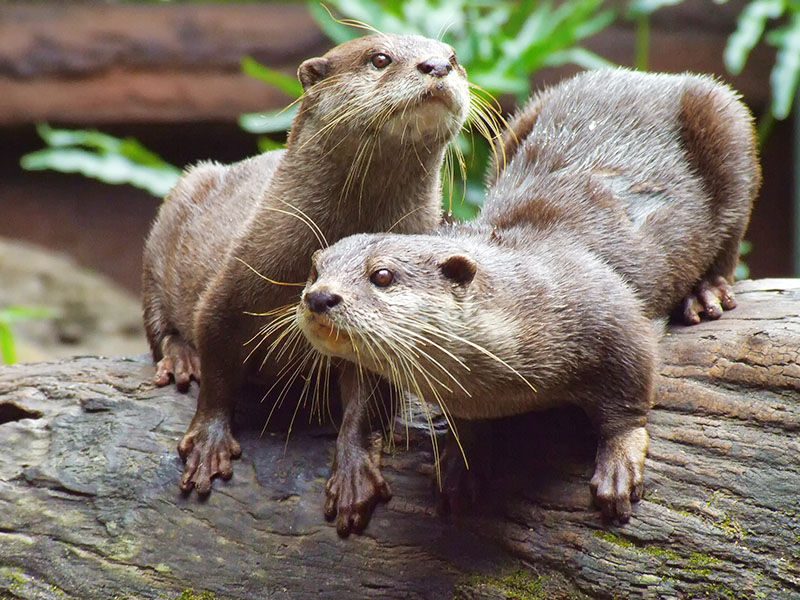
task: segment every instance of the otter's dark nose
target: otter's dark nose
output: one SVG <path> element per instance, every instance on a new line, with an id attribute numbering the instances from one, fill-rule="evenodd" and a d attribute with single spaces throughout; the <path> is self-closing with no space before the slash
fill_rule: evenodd
<path id="1" fill-rule="evenodd" d="M 326 291 L 320 291 L 316 292 L 310 292 L 306 294 L 305 301 L 312 312 L 319 313 L 323 313 L 340 303 L 342 299 L 340 295 L 331 293 Z"/>
<path id="2" fill-rule="evenodd" d="M 448 60 L 441 58 L 429 58 L 418 64 L 417 68 L 421 73 L 433 76 L 434 77 L 441 78 L 447 76 L 453 68 Z"/>

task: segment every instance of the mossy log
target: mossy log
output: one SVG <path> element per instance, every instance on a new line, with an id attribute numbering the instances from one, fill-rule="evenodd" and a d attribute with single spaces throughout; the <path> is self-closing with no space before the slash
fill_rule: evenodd
<path id="1" fill-rule="evenodd" d="M 558 410 L 503 422 L 498 467 L 487 492 L 493 503 L 478 514 L 449 521 L 436 517 L 430 476 L 431 450 L 423 434 L 412 435 L 412 445 L 386 454 L 384 470 L 395 495 L 387 505 L 378 507 L 366 534 L 341 540 L 322 517 L 323 492 L 335 435 L 330 427 L 305 427 L 285 442 L 285 433 L 260 434 L 266 411 L 262 404 L 245 405 L 237 420 L 244 453 L 230 482 L 218 482 L 207 502 L 181 496 L 176 487 L 181 467 L 174 448 L 194 412 L 194 396 L 152 387 L 150 360 L 83 357 L 52 363 L 26 364 L 0 369 L 0 598 L 450 598 L 800 598 L 800 281 L 764 280 L 738 284 L 739 307 L 718 321 L 670 329 L 661 345 L 663 364 L 656 402 L 650 417 L 651 444 L 646 475 L 648 493 L 626 526 L 605 525 L 591 505 L 588 483 L 592 470 L 594 439 L 586 420 L 578 411 Z"/>

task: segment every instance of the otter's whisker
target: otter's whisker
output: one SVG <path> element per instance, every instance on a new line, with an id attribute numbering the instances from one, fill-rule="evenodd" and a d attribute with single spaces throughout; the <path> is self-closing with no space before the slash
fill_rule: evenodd
<path id="1" fill-rule="evenodd" d="M 482 346 L 466 338 L 457 335 L 451 332 L 446 332 L 434 327 L 426 322 L 426 331 L 434 335 L 443 339 L 451 339 L 467 345 L 471 347 L 505 367 L 521 379 L 532 391 L 537 392 L 536 388 L 518 371 L 507 362 Z"/>
<path id="2" fill-rule="evenodd" d="M 373 26 L 365 22 L 355 19 L 350 18 L 340 19 L 334 16 L 332 12 L 325 3 L 321 3 L 321 5 L 326 11 L 332 20 L 337 23 L 342 25 L 365 30 L 381 35 L 385 35 L 385 34 Z"/>
<path id="3" fill-rule="evenodd" d="M 262 430 L 262 436 L 265 431 L 276 409 L 280 408 L 291 386 L 301 373 L 308 359 L 314 354 L 313 350 L 309 350 L 305 355 L 301 355 L 294 363 L 291 362 L 287 364 L 295 367 L 295 371 L 285 371 L 283 375 L 277 379 L 265 394 L 263 398 L 265 399 L 282 380 L 286 377 L 286 382 L 278 397 L 275 401 L 268 415 L 267 420 Z"/>
<path id="4" fill-rule="evenodd" d="M 432 417 L 421 390 L 419 384 L 410 372 L 410 367 L 406 364 L 404 359 L 398 357 L 402 366 L 405 375 L 406 389 L 415 389 L 422 408 L 428 423 L 434 458 L 434 463 L 436 467 L 436 472 L 437 484 L 440 490 L 442 486 L 439 449 Z"/>
<path id="5" fill-rule="evenodd" d="M 417 361 L 413 361 L 409 360 L 410 365 L 420 373 L 427 383 L 429 388 L 441 410 L 459 448 L 465 461 L 465 465 L 469 466 L 455 426 L 445 402 L 441 395 L 433 384 L 437 383 L 446 390 L 452 394 L 451 390 L 435 377 Z M 469 394 L 457 380 L 456 382 L 462 390 Z M 428 359 L 433 360 L 430 356 L 421 351 Z M 416 351 L 420 351 L 418 347 Z"/>
<path id="6" fill-rule="evenodd" d="M 296 305 L 295 303 L 290 303 L 264 312 L 260 312 L 243 311 L 243 314 L 250 316 L 262 317 L 271 316 L 287 310 L 289 308 L 295 309 Z"/>
<path id="7" fill-rule="evenodd" d="M 314 236 L 320 248 L 325 248 L 326 244 L 311 224 L 298 214 L 293 212 L 269 206 L 266 206 L 262 209 L 275 212 L 295 218 L 308 227 Z M 281 285 L 288 285 L 304 287 L 305 286 L 305 282 L 298 284 L 293 283 L 289 284 L 287 283 Z M 273 281 L 267 280 L 273 283 Z"/>
<path id="8" fill-rule="evenodd" d="M 396 221 L 387 229 L 387 233 L 391 233 L 395 227 L 407 218 L 420 211 L 421 210 L 427 209 L 427 207 L 420 206 L 413 209 L 401 217 Z"/>
<path id="9" fill-rule="evenodd" d="M 312 374 L 317 363 L 320 359 L 318 353 L 309 353 L 306 360 L 304 360 L 300 368 L 302 370 L 309 357 L 313 358 L 311 366 L 308 370 L 308 373 L 305 377 L 303 388 L 299 397 L 288 428 L 284 448 L 284 454 L 288 448 L 288 444 L 292 431 L 295 420 L 301 406 L 305 406 L 308 392 L 312 378 Z"/>
<path id="10" fill-rule="evenodd" d="M 467 371 L 471 371 L 467 364 L 461 359 L 439 344 L 419 333 L 403 327 L 398 323 L 394 327 L 403 333 L 414 338 L 419 342 L 430 345 L 441 351 L 451 358 Z M 471 397 L 471 393 L 467 391 L 455 377 L 437 360 L 417 346 L 413 348 L 431 362 L 450 378 L 468 397 Z M 406 324 L 412 324 L 412 321 L 408 320 Z M 401 342 L 400 338 L 396 341 Z"/>
<path id="11" fill-rule="evenodd" d="M 264 280 L 272 284 L 280 286 L 299 287 L 304 287 L 306 283 L 283 282 L 272 279 L 262 274 L 257 270 L 242 259 L 238 257 L 234 257 L 235 261 L 236 260 L 245 266 L 259 277 Z"/>
<path id="12" fill-rule="evenodd" d="M 323 248 L 329 247 L 329 243 L 327 239 L 321 229 L 313 219 L 306 213 L 299 208 L 281 199 L 280 200 L 283 204 L 291 208 L 304 218 L 308 225 L 315 229 L 318 234 L 318 239 L 321 238 L 324 243 Z"/>
<path id="13" fill-rule="evenodd" d="M 290 313 L 285 315 L 278 317 L 260 329 L 256 335 L 245 343 L 244 346 L 248 345 L 258 337 L 261 336 L 260 341 L 253 347 L 248 355 L 244 359 L 243 364 L 247 362 L 256 350 L 274 333 L 284 327 L 290 325 L 294 315 Z"/>

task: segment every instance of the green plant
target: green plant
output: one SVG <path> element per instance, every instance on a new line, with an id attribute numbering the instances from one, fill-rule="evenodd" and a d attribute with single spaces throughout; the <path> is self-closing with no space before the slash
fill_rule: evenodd
<path id="1" fill-rule="evenodd" d="M 328 8 L 313 1 L 308 4 L 309 10 L 321 28 L 335 44 L 339 44 L 361 35 L 365 29 L 396 33 L 418 34 L 443 40 L 453 46 L 473 85 L 473 94 L 483 113 L 491 112 L 496 97 L 511 95 L 522 104 L 531 93 L 531 75 L 543 67 L 574 64 L 587 68 L 610 66 L 610 62 L 578 45 L 613 22 L 616 13 L 604 7 L 603 0 L 568 0 L 557 5 L 548 0 L 523 0 L 519 2 L 483 2 L 476 0 L 330 0 L 329 5 L 345 19 L 335 18 Z M 456 141 L 456 154 L 465 157 L 457 162 L 461 168 L 457 171 L 451 161 L 452 176 L 445 177 L 444 203 L 458 218 L 471 218 L 477 213 L 484 196 L 482 180 L 490 154 L 489 136 L 493 127 L 472 121 L 473 128 L 482 133 L 484 139 L 463 135 Z M 254 133 L 275 133 L 292 114 L 290 110 L 263 115 L 244 115 L 239 122 L 243 128 Z M 274 72 L 262 65 L 251 74 L 292 94 Z M 460 190 L 465 202 L 452 202 Z"/>
<path id="2" fill-rule="evenodd" d="M 54 129 L 46 124 L 39 124 L 37 128 L 38 133 L 49 147 L 27 154 L 21 158 L 21 166 L 28 170 L 52 170 L 68 173 L 77 173 L 112 184 L 129 184 L 143 189 L 158 197 L 164 197 L 180 177 L 180 169 L 170 164 L 132 138 L 120 139 L 98 131 Z"/>
<path id="3" fill-rule="evenodd" d="M 615 19 L 615 13 L 604 5 L 603 0 L 568 0 L 558 3 L 548 0 L 532 0 L 487 2 L 483 0 L 331 0 L 330 5 L 344 20 L 334 19 L 328 9 L 316 1 L 308 2 L 309 9 L 319 25 L 335 44 L 363 35 L 364 22 L 377 30 L 396 33 L 415 33 L 442 39 L 454 46 L 472 81 L 485 92 L 476 91 L 485 111 L 493 96 L 512 95 L 521 103 L 530 95 L 530 76 L 543 67 L 570 64 L 593 68 L 610 65 L 604 59 L 580 46 L 583 41 L 605 28 Z M 130 138 L 122 140 L 96 131 L 54 130 L 43 124 L 38 130 L 48 148 L 23 156 L 22 168 L 78 173 L 112 184 L 131 184 L 162 197 L 178 178 L 180 171 Z M 444 194 L 447 204 L 461 191 L 466 201 L 452 204 L 456 217 L 467 218 L 475 215 L 483 199 L 482 176 L 490 154 L 489 144 L 463 135 L 457 142 L 458 150 L 465 158 L 466 178 L 459 173 L 446 180 Z M 284 110 L 242 115 L 239 122 L 242 129 L 259 135 L 258 146 L 263 151 L 280 147 L 281 143 L 269 136 L 285 132 L 296 113 L 296 104 Z M 245 58 L 241 66 L 245 73 L 281 90 L 294 100 L 302 94 L 300 84 L 292 77 Z"/>
<path id="4" fill-rule="evenodd" d="M 52 311 L 46 308 L 38 307 L 11 306 L 0 309 L 0 362 L 7 364 L 14 364 L 17 360 L 16 347 L 15 340 L 12 329 L 12 325 L 18 322 L 22 321 L 53 318 Z"/>
<path id="5" fill-rule="evenodd" d="M 724 59 L 727 71 L 735 75 L 742 72 L 752 51 L 762 38 L 770 45 L 777 49 L 775 62 L 770 75 L 771 101 L 770 109 L 759 120 L 759 138 L 762 144 L 769 134 L 774 125 L 774 120 L 782 120 L 789 116 L 800 82 L 800 3 L 788 0 L 751 0 L 740 13 L 736 29 L 729 38 L 724 53 Z"/>

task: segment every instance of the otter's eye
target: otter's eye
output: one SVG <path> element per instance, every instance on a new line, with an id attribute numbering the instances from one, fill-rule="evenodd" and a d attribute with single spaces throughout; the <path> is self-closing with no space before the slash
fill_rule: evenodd
<path id="1" fill-rule="evenodd" d="M 371 56 L 371 61 L 372 65 L 378 69 L 382 69 L 388 66 L 392 61 L 391 57 L 383 53 L 378 53 Z"/>
<path id="2" fill-rule="evenodd" d="M 312 265 L 309 275 L 309 282 L 312 283 L 316 282 L 318 278 L 318 273 L 317 269 L 315 265 Z"/>
<path id="3" fill-rule="evenodd" d="M 394 278 L 394 274 L 389 269 L 382 268 L 374 271 L 370 277 L 370 281 L 375 285 L 379 287 L 387 287 L 393 282 Z"/>

